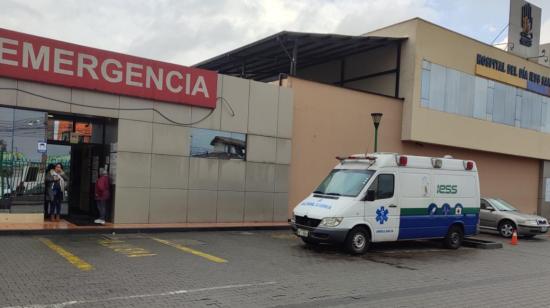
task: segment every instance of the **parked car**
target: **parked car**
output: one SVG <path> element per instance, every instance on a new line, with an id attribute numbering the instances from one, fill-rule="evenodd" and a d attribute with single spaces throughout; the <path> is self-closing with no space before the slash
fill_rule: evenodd
<path id="1" fill-rule="evenodd" d="M 502 236 L 509 239 L 512 235 L 514 230 L 516 230 L 518 236 L 533 237 L 537 235 L 547 233 L 550 226 L 546 218 L 540 216 L 522 213 L 504 200 L 496 198 L 481 198 L 480 209 L 480 229 L 485 230 L 497 231 Z"/>

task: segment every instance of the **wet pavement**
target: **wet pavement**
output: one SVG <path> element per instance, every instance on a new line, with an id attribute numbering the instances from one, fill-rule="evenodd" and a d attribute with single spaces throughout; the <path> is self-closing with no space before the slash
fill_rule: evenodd
<path id="1" fill-rule="evenodd" d="M 55 235 L 47 236 L 0 236 L 0 307 L 299 307 L 442 307 L 484 306 L 488 307 L 525 305 L 550 306 L 550 293 L 546 291 L 550 283 L 550 238 L 544 236 L 529 240 L 520 239 L 519 246 L 509 246 L 508 241 L 492 235 L 482 235 L 480 238 L 504 242 L 503 249 L 490 250 L 463 248 L 455 251 L 443 249 L 438 241 L 423 241 L 375 244 L 365 256 L 351 256 L 336 246 L 307 246 L 288 231 L 226 231 L 222 232 L 195 232 L 140 234 Z"/>

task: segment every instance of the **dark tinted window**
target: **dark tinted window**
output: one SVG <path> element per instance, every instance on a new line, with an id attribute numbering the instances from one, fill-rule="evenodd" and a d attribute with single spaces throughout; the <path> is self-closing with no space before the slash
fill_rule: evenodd
<path id="1" fill-rule="evenodd" d="M 485 209 L 487 208 L 487 204 L 485 200 L 481 199 L 480 207 L 481 209 Z"/>
<path id="2" fill-rule="evenodd" d="M 384 199 L 393 197 L 394 193 L 394 175 L 390 174 L 380 174 L 377 179 L 377 199 Z"/>

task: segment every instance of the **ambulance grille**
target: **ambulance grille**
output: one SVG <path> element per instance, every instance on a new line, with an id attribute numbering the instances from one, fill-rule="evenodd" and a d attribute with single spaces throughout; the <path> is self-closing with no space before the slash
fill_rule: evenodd
<path id="1" fill-rule="evenodd" d="M 315 227 L 316 227 L 320 224 L 321 220 L 319 219 L 314 219 L 306 217 L 299 216 L 295 216 L 295 218 L 296 224 L 304 226 Z"/>

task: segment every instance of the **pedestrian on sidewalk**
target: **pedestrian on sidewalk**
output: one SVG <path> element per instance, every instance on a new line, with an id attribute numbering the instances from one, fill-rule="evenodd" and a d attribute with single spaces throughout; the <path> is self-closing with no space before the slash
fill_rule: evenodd
<path id="1" fill-rule="evenodd" d="M 60 221 L 61 202 L 62 202 L 64 196 L 65 186 L 68 180 L 68 178 L 63 171 L 63 167 L 61 163 L 57 163 L 46 175 L 46 180 L 47 198 L 49 198 L 50 208 L 49 213 L 51 221 Z"/>
<path id="2" fill-rule="evenodd" d="M 95 184 L 95 195 L 96 205 L 98 209 L 100 217 L 93 222 L 104 225 L 105 224 L 106 214 L 106 208 L 107 202 L 111 195 L 110 192 L 110 187 L 108 173 L 104 168 L 99 168 L 99 177 Z"/>

